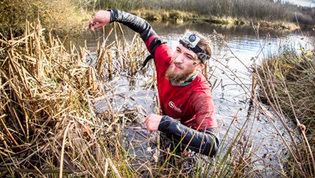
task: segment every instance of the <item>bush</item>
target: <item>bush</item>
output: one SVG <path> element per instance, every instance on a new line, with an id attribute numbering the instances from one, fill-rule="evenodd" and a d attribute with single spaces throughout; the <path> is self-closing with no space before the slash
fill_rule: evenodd
<path id="1" fill-rule="evenodd" d="M 26 0 L 4 0 L 0 2 L 0 32 L 5 35 L 9 35 L 10 30 L 17 36 L 23 32 L 25 27 L 25 22 L 28 21 L 32 22 L 40 20 L 43 26 L 44 27 L 53 31 L 62 32 L 76 32 L 82 30 L 84 25 L 88 25 L 82 21 L 88 21 L 88 16 L 86 12 L 75 5 L 75 0 L 69 0 L 59 1 L 53 0 L 49 1 L 35 0 L 30 1 Z"/>

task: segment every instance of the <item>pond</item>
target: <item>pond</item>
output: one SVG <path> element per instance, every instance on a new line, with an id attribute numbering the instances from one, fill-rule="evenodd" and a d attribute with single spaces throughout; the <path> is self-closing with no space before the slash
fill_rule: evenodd
<path id="1" fill-rule="evenodd" d="M 254 170 L 264 177 L 278 176 L 276 172 L 281 169 L 281 160 L 285 154 L 286 148 L 283 140 L 289 140 L 286 127 L 292 125 L 291 121 L 283 120 L 273 119 L 273 114 L 265 105 L 265 112 L 269 113 L 267 116 L 258 110 L 248 112 L 251 93 L 252 81 L 251 74 L 253 65 L 258 64 L 264 59 L 286 50 L 294 50 L 299 53 L 304 49 L 313 49 L 314 37 L 306 32 L 300 31 L 293 33 L 270 32 L 266 30 L 251 28 L 245 28 L 214 26 L 207 24 L 187 24 L 183 25 L 165 24 L 152 24 L 156 32 L 173 48 L 177 45 L 177 41 L 180 35 L 184 33 L 186 29 L 195 30 L 212 39 L 213 45 L 213 56 L 209 63 L 209 79 L 212 85 L 212 92 L 216 110 L 216 118 L 218 119 L 220 127 L 221 148 L 224 151 L 246 123 L 245 132 L 241 140 L 245 143 L 237 143 L 240 144 L 249 143 L 251 159 L 255 164 Z M 141 87 L 146 78 L 138 74 L 135 88 L 130 90 L 128 79 L 121 77 L 115 78 L 106 85 L 113 90 L 112 96 L 116 95 L 112 101 L 113 108 L 117 108 L 122 109 L 140 107 L 143 112 L 150 113 L 156 111 L 156 103 L 155 105 L 156 93 L 154 90 Z M 101 38 L 100 32 L 83 34 L 82 38 L 87 40 L 87 46 L 89 50 L 95 51 L 96 47 L 96 39 Z M 96 103 L 99 112 L 103 112 L 107 109 L 105 101 L 100 101 Z M 126 30 L 126 38 L 130 40 L 134 33 L 130 31 Z M 143 118 L 139 117 L 139 127 L 133 127 L 141 130 L 141 122 Z M 127 130 L 127 135 L 132 135 L 132 130 Z M 133 154 L 137 155 L 136 150 Z M 144 129 L 144 134 L 147 134 Z"/>

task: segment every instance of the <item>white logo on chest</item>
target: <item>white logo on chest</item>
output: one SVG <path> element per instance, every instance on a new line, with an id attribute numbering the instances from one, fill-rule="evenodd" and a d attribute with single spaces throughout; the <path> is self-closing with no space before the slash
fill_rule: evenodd
<path id="1" fill-rule="evenodd" d="M 173 101 L 170 101 L 168 104 L 170 108 L 171 108 L 180 113 L 182 112 L 180 108 L 176 107 L 176 106 Z"/>

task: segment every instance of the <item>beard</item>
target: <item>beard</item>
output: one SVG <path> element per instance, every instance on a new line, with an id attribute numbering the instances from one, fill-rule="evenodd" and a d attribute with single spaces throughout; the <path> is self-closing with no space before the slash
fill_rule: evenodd
<path id="1" fill-rule="evenodd" d="M 174 83 L 179 83 L 183 82 L 188 78 L 194 73 L 194 70 L 192 69 L 185 69 L 185 70 L 179 66 L 180 67 L 175 67 L 177 66 L 173 63 L 171 63 L 166 72 L 165 77 L 169 80 Z"/>

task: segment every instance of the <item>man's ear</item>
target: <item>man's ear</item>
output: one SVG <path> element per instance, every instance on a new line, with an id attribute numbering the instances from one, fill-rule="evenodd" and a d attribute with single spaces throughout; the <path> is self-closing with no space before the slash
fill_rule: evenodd
<path id="1" fill-rule="evenodd" d="M 201 69 L 201 71 L 205 68 L 205 64 L 200 62 L 201 63 L 196 64 L 199 66 L 197 66 L 200 71 Z"/>

